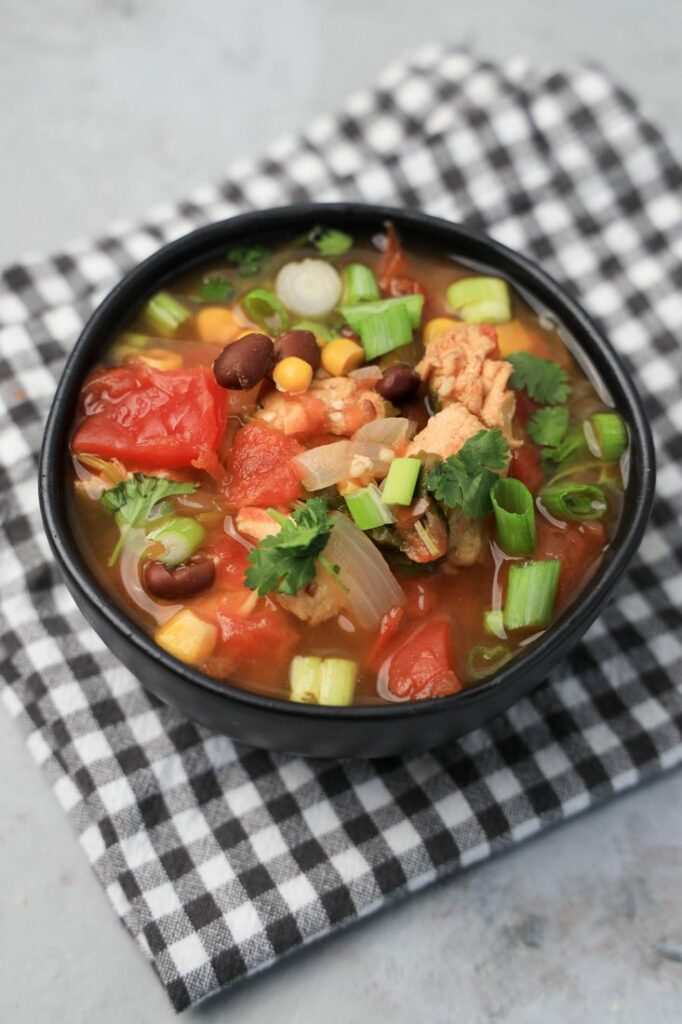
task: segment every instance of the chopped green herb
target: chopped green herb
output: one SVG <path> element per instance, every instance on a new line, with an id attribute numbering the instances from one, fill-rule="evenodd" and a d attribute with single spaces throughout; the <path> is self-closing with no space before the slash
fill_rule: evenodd
<path id="1" fill-rule="evenodd" d="M 505 468 L 509 455 L 508 445 L 500 429 L 481 431 L 466 441 L 458 453 L 438 464 L 430 473 L 427 479 L 427 486 L 437 499 L 450 509 L 459 508 L 470 518 L 482 518 L 491 511 L 490 491 L 499 478 L 499 472 Z"/>
<path id="2" fill-rule="evenodd" d="M 345 253 L 353 246 L 353 240 L 351 236 L 339 230 L 321 227 L 316 227 L 309 233 L 308 238 L 322 256 L 337 256 Z"/>
<path id="3" fill-rule="evenodd" d="M 312 497 L 302 507 L 294 509 L 290 517 L 285 516 L 273 509 L 268 509 L 269 515 L 282 526 L 279 533 L 265 538 L 249 552 L 249 565 L 245 573 L 246 585 L 261 596 L 272 592 L 295 595 L 315 578 L 315 562 L 327 543 L 333 527 L 326 500 Z"/>
<path id="4" fill-rule="evenodd" d="M 227 260 L 231 263 L 236 264 L 238 272 L 242 277 L 250 277 L 254 276 L 260 272 L 268 255 L 267 249 L 260 245 L 254 245 L 252 246 L 240 246 L 234 247 L 227 253 Z"/>
<path id="5" fill-rule="evenodd" d="M 564 406 L 549 406 L 537 410 L 529 420 L 527 426 L 528 434 L 533 441 L 547 450 L 542 452 L 544 457 L 553 458 L 552 452 L 562 443 L 568 430 L 569 418 L 568 409 Z"/>
<path id="6" fill-rule="evenodd" d="M 234 295 L 236 290 L 234 286 L 227 278 L 221 277 L 211 277 L 203 282 L 200 289 L 200 300 L 208 302 L 227 302 L 231 300 Z"/>
<path id="7" fill-rule="evenodd" d="M 100 502 L 107 511 L 115 516 L 121 535 L 109 560 L 110 566 L 115 564 L 126 536 L 130 529 L 160 518 L 171 511 L 171 505 L 166 499 L 171 496 L 193 493 L 199 484 L 173 481 L 163 477 L 149 476 L 142 473 L 136 473 L 100 495 Z"/>
<path id="8" fill-rule="evenodd" d="M 588 450 L 582 426 L 571 427 L 556 448 L 545 447 L 542 453 L 544 459 L 554 463 L 561 463 L 566 461 L 576 455 L 588 455 Z"/>
<path id="9" fill-rule="evenodd" d="M 507 361 L 513 365 L 514 371 L 510 380 L 511 387 L 517 390 L 525 390 L 532 399 L 542 404 L 555 405 L 566 403 L 570 393 L 570 387 L 567 374 L 562 368 L 552 361 L 539 358 L 528 352 L 517 352 L 507 357 Z"/>

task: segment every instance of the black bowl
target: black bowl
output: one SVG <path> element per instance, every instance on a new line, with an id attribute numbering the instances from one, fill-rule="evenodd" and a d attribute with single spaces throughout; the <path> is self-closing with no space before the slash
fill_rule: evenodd
<path id="1" fill-rule="evenodd" d="M 640 543 L 654 493 L 655 465 L 651 432 L 636 390 L 616 353 L 584 311 L 538 267 L 496 242 L 460 226 L 416 212 L 352 203 L 297 206 L 249 213 L 199 229 L 166 246 L 134 269 L 117 285 L 87 323 L 65 367 L 46 426 L 40 462 L 40 502 L 46 533 L 66 583 L 83 614 L 109 647 L 149 690 L 190 718 L 245 743 L 317 756 L 384 756 L 425 749 L 480 726 L 534 688 L 578 641 L 602 608 Z M 513 661 L 493 678 L 457 695 L 425 702 L 337 709 L 292 703 L 255 694 L 213 679 L 169 656 L 106 595 L 87 568 L 74 541 L 67 516 L 66 487 L 69 438 L 78 395 L 85 376 L 111 340 L 148 296 L 188 269 L 226 251 L 232 244 L 281 236 L 293 238 L 320 223 L 365 236 L 381 230 L 386 219 L 394 222 L 408 246 L 426 247 L 500 274 L 562 325 L 576 357 L 597 376 L 628 424 L 631 442 L 628 476 L 620 525 L 601 566 L 584 593 L 528 652 Z"/>

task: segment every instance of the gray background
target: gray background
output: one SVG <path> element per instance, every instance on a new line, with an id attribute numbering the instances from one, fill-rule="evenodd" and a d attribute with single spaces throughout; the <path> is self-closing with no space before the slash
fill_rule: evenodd
<path id="1" fill-rule="evenodd" d="M 274 137 L 338 106 L 349 92 L 370 83 L 382 66 L 414 47 L 438 39 L 467 44 L 485 56 L 503 58 L 519 52 L 550 65 L 584 57 L 599 61 L 640 96 L 682 151 L 679 76 L 682 5 L 678 0 L 336 0 L 204 0 L 197 4 L 174 0 L 0 0 L 0 264 L 31 250 L 59 248 L 67 240 L 99 232 L 113 219 L 143 214 L 148 207 L 221 175 L 233 158 L 257 153 Z M 682 1008 L 682 774 L 678 772 L 595 813 L 395 907 L 186 1015 L 186 1020 L 307 1024 L 375 1021 L 477 1024 L 680 1024 Z M 0 1017 L 12 1024 L 61 1021 L 71 1024 L 162 1024 L 175 1018 L 148 965 L 116 919 L 51 793 L 6 715 L 0 713 Z"/>

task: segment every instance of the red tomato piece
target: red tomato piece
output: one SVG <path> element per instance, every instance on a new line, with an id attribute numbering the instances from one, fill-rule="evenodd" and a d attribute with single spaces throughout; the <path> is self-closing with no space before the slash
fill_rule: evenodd
<path id="1" fill-rule="evenodd" d="M 416 294 L 426 295 L 424 286 L 419 282 L 407 276 L 395 276 L 382 279 L 385 283 L 382 289 L 385 295 L 389 297 L 398 297 Z"/>
<path id="2" fill-rule="evenodd" d="M 544 477 L 541 465 L 541 459 L 540 448 L 531 441 L 526 440 L 522 447 L 514 450 L 509 469 L 509 476 L 522 482 L 532 494 L 536 494 L 542 485 Z"/>
<path id="3" fill-rule="evenodd" d="M 169 469 L 187 467 L 218 449 L 225 424 L 225 398 L 211 371 L 204 367 L 161 372 L 141 365 L 96 371 L 84 385 L 82 403 L 83 419 L 76 431 L 72 443 L 73 451 L 94 454 L 107 458 L 116 457 L 140 467 Z"/>
<path id="4" fill-rule="evenodd" d="M 423 286 L 407 274 L 407 258 L 393 224 L 388 224 L 387 229 L 387 244 L 380 263 L 378 276 L 380 289 L 384 296 L 395 297 L 413 294 L 426 294 Z"/>
<path id="5" fill-rule="evenodd" d="M 379 634 L 369 654 L 367 660 L 368 666 L 377 672 L 385 656 L 387 648 L 399 629 L 404 617 L 405 609 L 400 606 L 394 606 L 382 618 L 379 630 Z"/>
<path id="6" fill-rule="evenodd" d="M 541 407 L 531 399 L 525 390 L 515 390 L 516 401 L 515 416 L 524 427 L 531 416 Z"/>
<path id="7" fill-rule="evenodd" d="M 244 587 L 244 573 L 248 564 L 248 549 L 232 537 L 226 534 L 212 537 L 207 546 L 208 551 L 213 557 L 216 568 L 216 583 L 230 589 L 238 589 Z"/>
<path id="8" fill-rule="evenodd" d="M 557 596 L 558 603 L 563 603 L 570 598 L 578 586 L 588 575 L 599 559 L 606 543 L 606 533 L 603 524 L 598 521 L 589 521 L 584 523 L 568 522 L 558 527 L 549 522 L 542 516 L 537 516 L 537 543 L 533 558 L 538 559 L 558 558 L 562 563 Z"/>
<path id="9" fill-rule="evenodd" d="M 418 700 L 449 695 L 461 691 L 462 685 L 452 669 L 452 654 L 449 622 L 444 619 L 432 619 L 419 626 L 398 648 L 388 662 L 387 682 L 389 691 L 398 698 L 413 700 Z"/>
<path id="10" fill-rule="evenodd" d="M 229 606 L 217 610 L 217 619 L 221 640 L 221 654 L 233 661 L 236 671 L 247 673 L 252 671 L 262 675 L 265 666 L 270 677 L 284 683 L 284 676 L 294 648 L 299 639 L 299 634 L 291 627 L 283 612 L 266 606 L 247 615 L 232 615 Z"/>
<path id="11" fill-rule="evenodd" d="M 295 439 L 272 427 L 259 421 L 252 421 L 238 431 L 226 459 L 226 468 L 230 476 L 226 488 L 226 502 L 233 507 L 249 505 L 264 507 L 275 505 L 288 505 L 301 496 L 301 473 L 292 462 L 293 458 L 305 450 Z"/>

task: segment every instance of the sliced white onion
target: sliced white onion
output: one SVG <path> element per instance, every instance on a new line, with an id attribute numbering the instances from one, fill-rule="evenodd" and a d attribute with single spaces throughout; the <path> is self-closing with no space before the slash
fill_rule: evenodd
<path id="1" fill-rule="evenodd" d="M 303 317 L 310 318 L 318 318 L 328 315 L 336 306 L 341 296 L 342 284 L 339 274 L 331 264 L 319 259 L 308 258 L 298 262 L 291 262 L 284 265 L 278 273 L 275 284 L 276 295 L 288 310 Z"/>
<path id="2" fill-rule="evenodd" d="M 352 446 L 348 439 L 310 449 L 294 458 L 293 462 L 303 473 L 302 484 L 308 490 L 313 491 L 325 488 L 341 481 L 349 476 Z"/>
<path id="3" fill-rule="evenodd" d="M 382 478 L 387 475 L 395 455 L 393 448 L 388 445 L 375 442 L 370 442 L 351 440 L 352 452 L 351 462 L 355 459 L 367 461 L 371 464 L 370 470 L 375 478 Z"/>
<path id="4" fill-rule="evenodd" d="M 393 446 L 398 442 L 412 437 L 416 431 L 416 424 L 404 417 L 390 417 L 372 421 L 362 426 L 353 436 L 353 441 L 374 442 L 379 444 Z"/>
<path id="5" fill-rule="evenodd" d="M 343 514 L 339 514 L 334 517 L 335 524 L 323 553 L 328 561 L 340 567 L 340 580 L 348 588 L 347 603 L 359 627 L 368 632 L 378 627 L 384 614 L 393 607 L 404 603 L 405 596 L 385 560 L 374 543 Z"/>
<path id="6" fill-rule="evenodd" d="M 139 608 L 147 613 L 160 625 L 165 622 L 182 609 L 183 605 L 161 605 L 151 599 L 144 589 L 140 581 L 139 565 L 142 554 L 148 544 L 144 529 L 131 529 L 128 533 L 124 542 L 120 558 L 120 578 L 129 597 Z"/>

